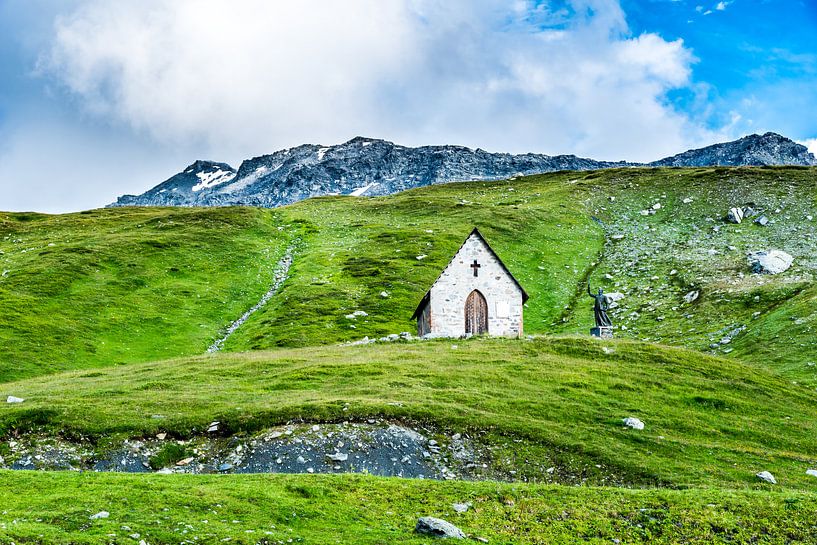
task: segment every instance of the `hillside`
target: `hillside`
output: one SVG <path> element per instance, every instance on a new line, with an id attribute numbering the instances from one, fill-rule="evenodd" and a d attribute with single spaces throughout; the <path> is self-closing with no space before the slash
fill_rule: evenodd
<path id="1" fill-rule="evenodd" d="M 122 364 L 203 352 L 229 317 L 238 316 L 267 290 L 276 263 L 297 232 L 269 210 L 245 209 L 154 210 L 103 210 L 56 216 L 16 213 L 0 214 L 0 381 L 68 369 Z"/>
<path id="2" fill-rule="evenodd" d="M 6 324 L 0 358 L 4 378 L 30 376 L 54 370 L 142 361 L 203 352 L 243 311 L 255 304 L 272 283 L 278 257 L 297 239 L 294 262 L 280 292 L 226 341 L 227 351 L 346 342 L 415 330 L 410 318 L 415 306 L 472 227 L 477 225 L 531 296 L 524 313 L 526 333 L 586 333 L 593 319 L 583 292 L 585 279 L 624 295 L 613 314 L 619 337 L 655 341 L 745 358 L 809 384 L 817 384 L 814 364 L 814 274 L 817 263 L 814 168 L 617 169 L 582 173 L 566 172 L 503 181 L 445 184 L 378 198 L 323 197 L 271 211 L 244 209 L 118 209 L 63 216 L 3 215 L 0 268 L 9 272 L 0 279 L 0 308 Z M 794 256 L 794 267 L 780 275 L 753 275 L 746 260 L 747 252 L 779 248 Z M 737 226 L 723 221 L 729 207 L 751 205 L 770 220 L 764 227 L 747 221 Z M 683 297 L 696 290 L 699 298 L 688 304 Z"/>
<path id="3" fill-rule="evenodd" d="M 494 340 L 446 341 L 297 349 L 205 356 L 95 370 L 71 372 L 2 385 L 1 394 L 26 398 L 22 404 L 0 404 L 0 433 L 17 437 L 28 432 L 91 441 L 82 447 L 95 452 L 92 459 L 73 463 L 76 468 L 91 467 L 111 448 L 121 448 L 121 438 L 149 438 L 162 431 L 171 434 L 165 441 L 202 436 L 212 421 L 219 422 L 217 433 L 230 443 L 222 456 L 238 469 L 253 449 L 248 436 L 291 421 L 321 424 L 376 419 L 424 426 L 446 451 L 457 443 L 457 432 L 468 439 L 462 448 L 476 453 L 480 469 L 469 469 L 453 457 L 447 462 L 452 472 L 477 478 L 592 485 L 741 488 L 758 484 L 757 472 L 770 469 L 782 487 L 812 490 L 816 479 L 805 474 L 817 461 L 817 424 L 812 417 L 817 393 L 751 366 L 680 349 L 627 341 L 603 342 L 571 337 L 522 341 Z M 621 424 L 625 417 L 637 417 L 645 423 L 645 430 L 632 430 Z M 189 447 L 204 456 L 204 447 Z"/>

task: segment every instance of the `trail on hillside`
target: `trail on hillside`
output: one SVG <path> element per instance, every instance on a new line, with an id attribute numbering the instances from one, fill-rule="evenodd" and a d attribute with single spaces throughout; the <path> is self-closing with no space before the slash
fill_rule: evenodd
<path id="1" fill-rule="evenodd" d="M 207 353 L 214 353 L 220 351 L 225 343 L 235 331 L 243 325 L 249 318 L 254 313 L 266 305 L 269 301 L 278 291 L 284 282 L 288 277 L 288 272 L 292 263 L 297 241 L 289 246 L 277 264 L 274 275 L 274 280 L 273 284 L 270 288 L 262 297 L 258 303 L 252 307 L 230 325 L 223 336 L 217 340 L 207 349 Z"/>

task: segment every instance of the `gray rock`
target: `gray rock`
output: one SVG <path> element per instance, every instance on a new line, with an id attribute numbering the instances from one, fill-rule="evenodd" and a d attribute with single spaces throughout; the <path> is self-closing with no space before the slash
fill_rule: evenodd
<path id="1" fill-rule="evenodd" d="M 763 274 L 778 274 L 786 271 L 791 267 L 794 258 L 789 254 L 782 250 L 773 250 L 753 252 L 748 255 L 748 262 L 753 273 Z"/>
<path id="2" fill-rule="evenodd" d="M 9 395 L 7 398 L 7 403 L 22 403 L 25 399 Z"/>
<path id="3" fill-rule="evenodd" d="M 769 224 L 769 219 L 764 215 L 763 215 L 756 219 L 754 223 L 761 226 L 765 226 Z"/>
<path id="4" fill-rule="evenodd" d="M 415 529 L 416 533 L 435 537 L 444 538 L 465 539 L 466 535 L 457 527 L 445 520 L 433 517 L 421 517 L 417 522 Z"/>
<path id="5" fill-rule="evenodd" d="M 756 474 L 756 477 L 763 481 L 764 481 L 771 484 L 777 484 L 777 482 L 773 475 L 769 472 L 767 471 L 763 471 L 761 472 Z"/>
<path id="6" fill-rule="evenodd" d="M 740 224 L 744 217 L 744 212 L 742 208 L 734 207 L 728 211 L 726 218 L 728 222 L 736 224 Z"/>
<path id="7" fill-rule="evenodd" d="M 688 292 L 683 298 L 686 303 L 691 303 L 698 299 L 700 294 L 699 290 L 695 290 Z"/>
<path id="8" fill-rule="evenodd" d="M 470 507 L 470 503 L 453 503 L 452 508 L 455 512 L 460 513 L 464 513 L 468 511 Z"/>
<path id="9" fill-rule="evenodd" d="M 624 425 L 633 429 L 638 430 L 644 430 L 644 423 L 640 419 L 632 417 L 628 417 L 623 419 Z"/>
<path id="10" fill-rule="evenodd" d="M 817 470 L 813 469 L 810 469 L 806 471 L 806 474 L 813 477 L 817 477 Z"/>
<path id="11" fill-rule="evenodd" d="M 512 155 L 450 145 L 410 148 L 382 140 L 357 137 L 343 144 L 331 146 L 308 144 L 245 160 L 237 170 L 226 164 L 198 160 L 184 170 L 139 196 L 125 195 L 109 206 L 215 206 L 236 205 L 274 207 L 321 195 L 378 196 L 433 184 L 470 180 L 501 180 L 514 176 L 566 170 L 591 170 L 639 165 L 635 163 L 598 161 L 569 155 L 550 156 L 537 154 Z M 778 164 L 813 165 L 817 163 L 806 147 L 777 134 L 767 133 L 690 151 L 652 163 L 648 166 L 733 166 Z M 644 215 L 655 214 L 655 209 L 642 211 Z"/>
<path id="12" fill-rule="evenodd" d="M 327 454 L 327 458 L 334 461 L 346 461 L 348 458 L 348 454 L 346 453 L 337 452 L 333 454 Z"/>
<path id="13" fill-rule="evenodd" d="M 106 511 L 102 511 L 90 516 L 89 519 L 92 520 L 108 518 L 110 515 L 110 513 Z"/>

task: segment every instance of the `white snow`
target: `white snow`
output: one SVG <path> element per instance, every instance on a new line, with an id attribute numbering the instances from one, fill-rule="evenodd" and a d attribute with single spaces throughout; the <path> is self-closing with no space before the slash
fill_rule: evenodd
<path id="1" fill-rule="evenodd" d="M 323 158 L 326 153 L 329 149 L 328 147 L 322 147 L 321 149 L 320 147 L 317 153 L 317 157 L 319 161 L 323 160 Z"/>
<path id="2" fill-rule="evenodd" d="M 378 184 L 375 182 L 367 185 L 363 187 L 358 188 L 352 191 L 349 195 L 352 196 L 356 197 L 361 196 L 367 192 L 370 189 Z"/>
<path id="3" fill-rule="evenodd" d="M 362 146 L 365 147 L 366 147 L 372 144 L 372 142 L 370 141 L 365 141 L 367 142 L 363 142 Z"/>
<path id="4" fill-rule="evenodd" d="M 220 184 L 227 182 L 235 178 L 236 173 L 219 169 L 209 172 L 202 172 L 195 174 L 200 181 L 200 182 L 192 187 L 192 191 L 196 192 L 213 187 Z"/>
<path id="5" fill-rule="evenodd" d="M 265 166 L 258 166 L 254 172 L 227 186 L 219 190 L 219 193 L 233 193 L 241 190 L 250 185 L 269 172 L 271 169 Z M 279 168 L 280 164 L 275 167 L 275 168 Z"/>

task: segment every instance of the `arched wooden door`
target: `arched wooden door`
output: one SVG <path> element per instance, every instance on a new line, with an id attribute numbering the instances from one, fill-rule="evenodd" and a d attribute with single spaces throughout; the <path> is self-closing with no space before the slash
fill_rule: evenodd
<path id="1" fill-rule="evenodd" d="M 486 299 L 478 290 L 473 290 L 467 299 L 465 306 L 465 333 L 475 335 L 488 333 L 488 309 Z"/>

